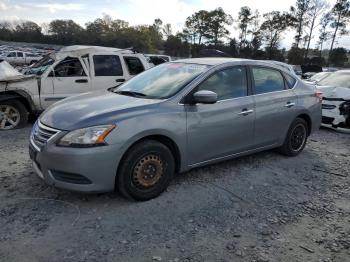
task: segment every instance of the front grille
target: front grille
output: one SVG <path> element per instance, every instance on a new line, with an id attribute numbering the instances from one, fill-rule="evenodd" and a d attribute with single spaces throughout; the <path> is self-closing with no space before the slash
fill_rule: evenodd
<path id="1" fill-rule="evenodd" d="M 327 109 L 331 110 L 336 108 L 336 105 L 322 104 L 322 109 Z"/>
<path id="2" fill-rule="evenodd" d="M 334 119 L 335 118 L 330 117 L 322 116 L 322 123 L 327 124 L 329 125 L 333 123 Z"/>
<path id="3" fill-rule="evenodd" d="M 33 129 L 32 133 L 31 138 L 33 145 L 40 149 L 45 146 L 46 143 L 56 135 L 60 132 L 60 130 L 54 129 L 46 126 L 37 121 L 34 126 Z"/>
<path id="4" fill-rule="evenodd" d="M 87 178 L 81 175 L 77 174 L 70 173 L 58 171 L 52 170 L 50 171 L 52 175 L 56 180 L 68 183 L 77 184 L 91 184 L 92 182 Z"/>

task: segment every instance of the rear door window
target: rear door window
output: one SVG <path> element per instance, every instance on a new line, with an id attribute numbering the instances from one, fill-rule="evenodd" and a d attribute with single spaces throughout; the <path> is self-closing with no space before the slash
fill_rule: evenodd
<path id="1" fill-rule="evenodd" d="M 78 58 L 73 58 L 67 57 L 60 63 L 56 66 L 54 70 L 56 78 L 57 77 L 73 77 L 86 76 L 86 74 Z"/>
<path id="2" fill-rule="evenodd" d="M 269 68 L 261 67 L 253 67 L 252 70 L 254 81 L 255 90 L 255 94 L 260 94 L 272 92 L 281 91 L 285 89 L 284 80 L 284 79 L 281 73 L 277 70 Z"/>
<path id="3" fill-rule="evenodd" d="M 119 56 L 115 55 L 94 55 L 93 58 L 94 64 L 95 76 L 123 76 L 123 72 L 120 59 Z"/>
<path id="4" fill-rule="evenodd" d="M 142 63 L 139 58 L 135 57 L 124 57 L 124 59 L 128 68 L 130 75 L 136 75 L 144 71 L 145 70 Z"/>
<path id="5" fill-rule="evenodd" d="M 6 56 L 9 57 L 16 57 L 16 52 L 11 52 Z"/>

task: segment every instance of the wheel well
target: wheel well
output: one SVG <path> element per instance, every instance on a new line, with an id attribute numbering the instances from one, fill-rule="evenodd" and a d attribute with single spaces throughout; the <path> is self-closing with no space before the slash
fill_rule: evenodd
<path id="1" fill-rule="evenodd" d="M 7 92 L 3 94 L 5 97 L 4 101 L 5 100 L 17 100 L 21 102 L 24 105 L 28 112 L 32 113 L 32 109 L 30 104 L 28 100 L 23 96 L 22 95 L 15 92 Z M 8 99 L 6 99 L 6 96 L 8 96 Z M 1 94 L 0 94 L 1 97 L 3 95 Z"/>
<path id="2" fill-rule="evenodd" d="M 312 127 L 312 122 L 310 116 L 306 114 L 305 114 L 298 115 L 298 118 L 300 118 L 306 121 L 306 122 L 308 126 L 308 135 L 312 134 L 311 133 Z"/>
<path id="3" fill-rule="evenodd" d="M 173 140 L 166 136 L 162 135 L 151 135 L 142 138 L 135 142 L 130 146 L 126 152 L 129 151 L 130 148 L 139 143 L 146 140 L 154 140 L 159 142 L 163 144 L 169 148 L 173 155 L 175 162 L 175 172 L 177 172 L 180 170 L 181 164 L 181 155 L 179 149 L 177 145 Z"/>

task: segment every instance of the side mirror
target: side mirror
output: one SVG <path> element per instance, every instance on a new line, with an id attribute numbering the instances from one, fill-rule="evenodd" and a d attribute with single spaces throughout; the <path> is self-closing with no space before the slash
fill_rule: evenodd
<path id="1" fill-rule="evenodd" d="M 197 91 L 197 92 L 193 94 L 193 102 L 196 103 L 209 104 L 213 104 L 217 102 L 217 98 L 218 98 L 216 93 L 208 90 L 200 90 L 202 91 Z"/>
<path id="2" fill-rule="evenodd" d="M 54 77 L 54 75 L 53 71 L 50 71 L 49 75 L 48 73 L 48 77 Z"/>

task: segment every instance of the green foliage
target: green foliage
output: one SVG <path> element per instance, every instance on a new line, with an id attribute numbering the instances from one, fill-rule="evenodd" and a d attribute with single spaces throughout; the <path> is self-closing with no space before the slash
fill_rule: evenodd
<path id="1" fill-rule="evenodd" d="M 320 54 L 322 51 L 323 47 L 323 43 L 326 41 L 330 38 L 330 32 L 328 31 L 328 27 L 331 21 L 332 17 L 331 13 L 325 13 L 322 17 L 320 21 L 319 38 L 318 44 L 319 46 Z"/>
<path id="2" fill-rule="evenodd" d="M 275 56 L 279 56 L 278 49 L 279 42 L 281 38 L 283 32 L 289 27 L 293 26 L 294 20 L 290 14 L 286 13 L 282 13 L 278 11 L 274 11 L 264 14 L 263 16 L 265 19 L 260 28 L 260 33 L 261 31 L 262 38 L 266 45 L 266 50 L 268 54 L 268 58 L 272 60 Z"/>
<path id="3" fill-rule="evenodd" d="M 199 47 L 203 42 L 203 40 L 216 46 L 221 42 L 221 39 L 227 37 L 229 33 L 228 29 L 225 26 L 232 24 L 233 20 L 230 14 L 225 13 L 221 7 L 211 11 L 201 10 L 195 13 L 187 18 L 185 23 L 185 27 L 183 31 L 183 36 L 193 44 L 198 43 Z M 198 39 L 198 42 L 195 41 Z"/>
<path id="4" fill-rule="evenodd" d="M 287 56 L 288 62 L 288 63 L 296 65 L 300 65 L 304 63 L 304 55 L 305 49 L 302 49 L 295 46 L 293 46 L 289 51 Z"/>
<path id="5" fill-rule="evenodd" d="M 68 45 L 69 44 L 75 44 L 82 43 L 84 39 L 83 38 L 83 28 L 72 20 L 53 20 L 49 25 L 49 36 L 48 38 L 49 42 L 55 42 L 58 44 Z"/>
<path id="6" fill-rule="evenodd" d="M 248 28 L 253 20 L 253 16 L 252 12 L 250 8 L 246 6 L 243 7 L 242 6 L 238 15 L 238 27 L 240 31 L 239 34 L 240 45 L 240 49 L 247 46 L 248 45 L 247 36 L 248 32 Z"/>
<path id="7" fill-rule="evenodd" d="M 191 43 L 196 44 L 196 40 L 198 37 L 198 43 L 200 46 L 205 35 L 208 30 L 209 24 L 209 12 L 205 10 L 200 10 L 187 18 L 185 22 L 185 28 L 183 32 L 187 39 L 189 39 Z"/>
<path id="8" fill-rule="evenodd" d="M 181 36 L 177 35 L 176 36 L 172 35 L 170 35 L 167 39 L 164 44 L 164 49 L 165 53 L 171 56 L 180 57 L 188 57 L 190 53 L 190 47 L 188 42 L 186 42 L 182 41 Z"/>
<path id="9" fill-rule="evenodd" d="M 296 7 L 291 6 L 291 16 L 293 17 L 293 21 L 292 25 L 295 29 L 296 27 L 297 32 L 295 36 L 295 46 L 299 48 L 299 44 L 302 39 L 303 29 L 305 25 L 306 21 L 305 22 L 305 17 L 309 9 L 310 5 L 310 0 L 296 0 Z"/>
<path id="10" fill-rule="evenodd" d="M 348 59 L 346 53 L 347 53 L 346 49 L 342 48 L 335 48 L 330 52 L 329 59 L 329 63 L 334 66 L 344 66 L 344 63 L 348 61 Z"/>
<path id="11" fill-rule="evenodd" d="M 227 37 L 229 33 L 228 29 L 226 29 L 225 25 L 231 25 L 233 21 L 231 15 L 225 13 L 223 9 L 221 7 L 209 12 L 208 21 L 208 30 L 205 35 L 208 40 L 209 43 L 213 43 L 215 47 L 216 46 L 221 42 L 221 39 Z"/>
<path id="12" fill-rule="evenodd" d="M 322 57 L 323 43 L 332 38 L 331 50 L 337 35 L 347 34 L 346 27 L 350 19 L 350 0 L 338 0 L 330 11 L 325 10 L 327 7 L 326 0 L 296 0 L 295 7 L 291 7 L 290 13 L 275 11 L 267 13 L 261 16 L 257 10 L 253 11 L 247 6 L 243 6 L 237 15 L 235 28 L 238 32 L 238 39 L 230 38 L 229 26 L 233 24 L 233 18 L 220 7 L 210 11 L 200 10 L 187 17 L 183 31 L 174 33 L 171 24 L 165 23 L 158 18 L 150 25 L 142 25 L 132 26 L 126 21 L 118 19 L 114 20 L 108 14 L 89 22 L 83 27 L 71 20 L 64 20 L 56 19 L 47 24 L 42 24 L 42 28 L 34 22 L 27 21 L 16 24 L 4 21 L 0 21 L 0 40 L 13 41 L 33 42 L 64 45 L 79 44 L 108 46 L 122 48 L 133 48 L 141 52 L 152 53 L 164 50 L 166 54 L 180 57 L 197 56 L 202 49 L 214 48 L 222 51 L 234 57 L 283 60 L 287 56 L 290 63 L 299 64 L 309 61 L 308 54 L 312 57 Z M 295 43 L 288 53 L 280 49 L 280 43 L 285 32 L 289 28 L 296 29 Z M 319 37 L 318 46 L 319 52 L 309 50 L 314 31 L 319 26 Z M 332 55 L 331 63 L 335 63 L 334 56 L 339 57 L 337 52 Z"/>

